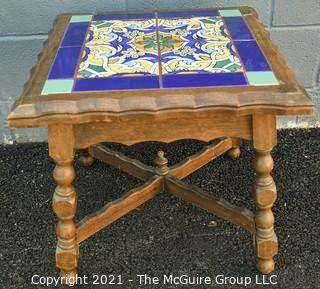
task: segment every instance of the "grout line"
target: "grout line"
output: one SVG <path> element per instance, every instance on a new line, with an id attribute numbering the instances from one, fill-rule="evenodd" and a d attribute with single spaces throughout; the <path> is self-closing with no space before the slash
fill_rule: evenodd
<path id="1" fill-rule="evenodd" d="M 318 57 L 316 65 L 316 68 L 315 73 L 313 79 L 313 84 L 312 82 L 313 87 L 316 87 L 320 85 L 320 57 Z"/>
<path id="2" fill-rule="evenodd" d="M 320 28 L 320 24 L 293 24 L 289 25 L 272 25 L 271 28 L 284 29 L 290 29 L 303 28 L 301 29 L 306 28 Z"/>
<path id="3" fill-rule="evenodd" d="M 272 0 L 271 2 L 270 13 L 270 17 L 268 26 L 269 30 L 273 25 L 274 16 L 275 8 L 275 0 Z"/>
<path id="4" fill-rule="evenodd" d="M 17 35 L 6 35 L 0 36 L 0 41 L 20 40 L 32 40 L 36 39 L 43 40 L 47 39 L 48 35 L 49 34 L 43 33 L 39 33 L 41 34 L 35 34 Z"/>
<path id="5" fill-rule="evenodd" d="M 156 11 L 155 15 L 156 29 L 157 47 L 158 51 L 158 55 L 159 73 L 159 82 L 160 88 L 163 88 L 163 78 L 162 61 L 162 53 L 160 45 L 160 38 L 159 21 L 158 14 Z"/>

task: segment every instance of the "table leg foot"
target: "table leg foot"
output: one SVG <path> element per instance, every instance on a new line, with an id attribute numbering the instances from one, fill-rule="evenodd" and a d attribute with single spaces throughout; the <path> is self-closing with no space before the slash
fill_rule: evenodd
<path id="1" fill-rule="evenodd" d="M 89 167 L 93 165 L 95 161 L 95 158 L 94 158 L 89 154 L 87 149 L 85 150 L 81 153 L 80 160 L 81 164 L 85 167 Z"/>
<path id="2" fill-rule="evenodd" d="M 240 149 L 240 145 L 241 141 L 239 138 L 232 138 L 232 147 L 231 149 L 227 151 L 227 156 L 231 159 L 233 160 L 239 158 L 241 153 Z"/>
<path id="3" fill-rule="evenodd" d="M 235 147 L 231 149 L 227 152 L 227 156 L 231 159 L 233 160 L 239 158 L 241 153 L 240 148 L 238 145 L 237 147 Z"/>
<path id="4" fill-rule="evenodd" d="M 267 259 L 263 259 L 258 257 L 256 262 L 256 266 L 259 271 L 263 274 L 269 274 L 274 271 L 275 267 L 275 263 L 273 259 L 274 258 Z"/>

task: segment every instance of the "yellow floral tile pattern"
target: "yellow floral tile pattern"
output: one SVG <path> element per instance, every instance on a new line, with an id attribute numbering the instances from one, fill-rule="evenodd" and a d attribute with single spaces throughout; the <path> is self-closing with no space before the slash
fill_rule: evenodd
<path id="1" fill-rule="evenodd" d="M 159 75 L 158 50 L 154 47 L 148 47 L 148 39 L 152 38 L 156 39 L 156 19 L 150 19 L 152 20 L 130 21 L 108 20 L 100 21 L 93 21 L 90 27 L 82 57 L 82 60 L 78 72 L 78 78 L 95 77 L 103 77 L 133 75 L 149 75 L 147 74 Z"/>
<path id="2" fill-rule="evenodd" d="M 203 72 L 210 73 L 237 72 L 243 71 L 240 59 L 236 52 L 231 40 L 224 28 L 224 23 L 222 17 L 196 17 L 188 19 L 178 19 L 160 20 L 159 27 L 160 34 L 172 40 L 173 45 L 168 49 L 161 49 L 162 63 L 162 74 L 187 73 L 199 73 Z"/>
<path id="3" fill-rule="evenodd" d="M 154 75 L 165 74 L 238 72 L 243 71 L 242 65 L 224 25 L 222 17 L 216 16 L 196 17 L 188 19 L 159 19 L 137 20 L 109 20 L 93 21 L 90 26 L 77 76 L 77 78 L 86 78 L 120 76 Z M 162 72 L 158 71 L 162 66 Z"/>

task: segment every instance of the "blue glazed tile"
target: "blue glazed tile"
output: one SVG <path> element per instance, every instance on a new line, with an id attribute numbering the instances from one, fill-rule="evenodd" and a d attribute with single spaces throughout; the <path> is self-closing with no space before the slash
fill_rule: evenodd
<path id="1" fill-rule="evenodd" d="M 74 78 L 73 77 L 76 68 L 78 59 L 80 55 L 81 47 L 81 46 L 77 47 L 68 47 L 60 48 L 58 51 L 53 64 L 51 68 L 51 70 L 49 74 L 48 79 Z"/>
<path id="2" fill-rule="evenodd" d="M 150 19 L 155 18 L 155 13 L 120 13 L 118 14 L 100 14 L 94 15 L 93 20 L 93 21 L 106 20 L 125 20 L 144 19 Z"/>
<path id="3" fill-rule="evenodd" d="M 174 18 L 187 17 L 187 18 L 203 16 L 218 16 L 220 15 L 218 11 L 219 10 L 213 9 L 208 10 L 198 11 L 170 11 L 158 12 L 158 18 L 163 18 L 167 19 L 170 18 Z"/>
<path id="4" fill-rule="evenodd" d="M 256 42 L 257 41 L 234 41 L 235 45 L 239 53 L 240 57 L 241 58 L 245 68 L 248 71 L 266 71 L 271 70 L 269 65 L 261 50 Z"/>
<path id="5" fill-rule="evenodd" d="M 232 86 L 247 85 L 245 77 L 243 73 L 218 73 L 214 74 L 187 74 L 167 75 L 163 75 L 163 88 L 171 88 L 192 87 L 200 87 L 223 86 Z"/>
<path id="6" fill-rule="evenodd" d="M 78 23 L 70 23 L 62 41 L 61 46 L 61 47 L 70 46 L 81 46 L 84 42 L 87 31 L 88 30 L 89 22 L 80 22 Z"/>
<path id="7" fill-rule="evenodd" d="M 95 78 L 77 79 L 74 87 L 74 91 L 95 91 L 118 90 L 142 89 L 160 88 L 159 80 L 159 76 L 147 76 L 145 77 L 119 77 L 99 78 Z"/>
<path id="8" fill-rule="evenodd" d="M 235 40 L 253 40 L 254 38 L 251 33 L 247 25 L 242 17 L 225 17 L 224 20 L 226 24 L 230 34 L 234 41 Z"/>

